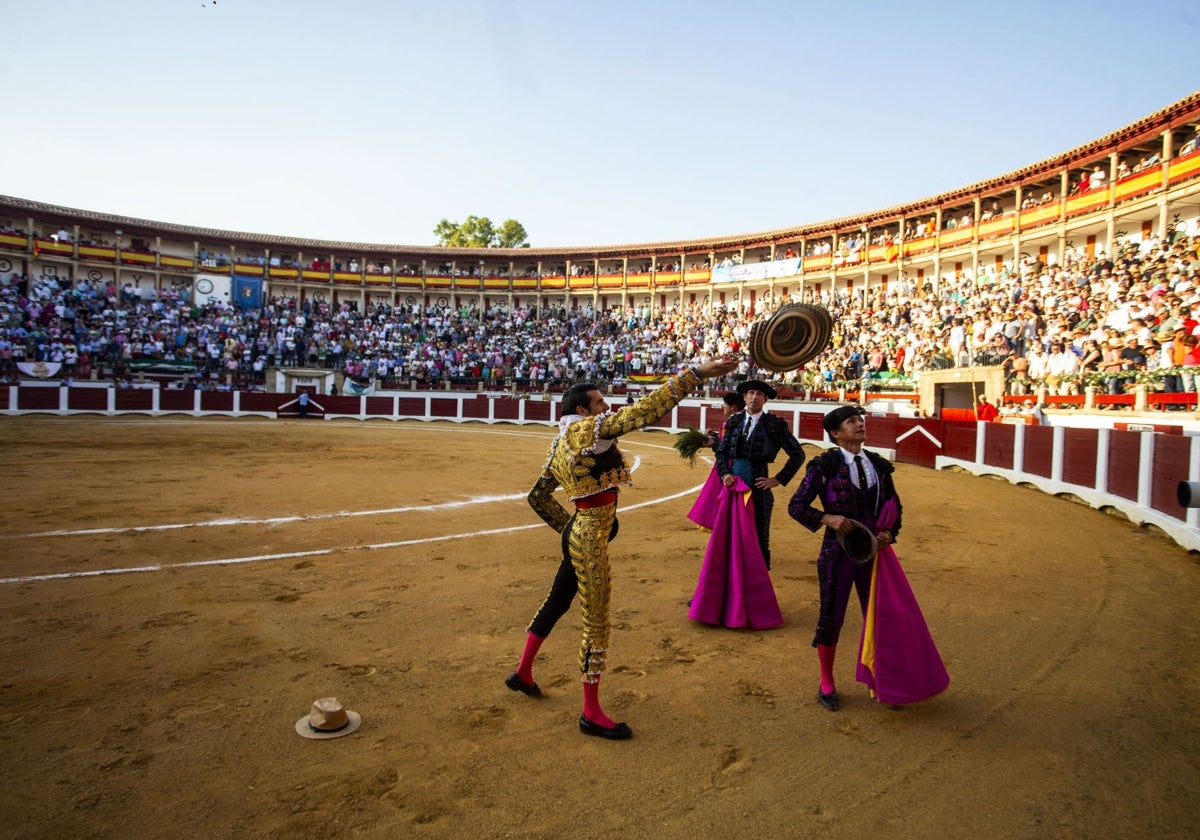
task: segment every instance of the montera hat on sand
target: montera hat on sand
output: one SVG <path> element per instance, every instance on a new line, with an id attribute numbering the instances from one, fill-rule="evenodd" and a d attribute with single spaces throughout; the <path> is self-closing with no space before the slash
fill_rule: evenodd
<path id="1" fill-rule="evenodd" d="M 853 405 L 843 405 L 825 414 L 822 423 L 823 427 L 826 432 L 831 432 L 836 429 L 846 420 L 857 415 L 863 415 L 867 412 L 859 406 Z"/>
<path id="2" fill-rule="evenodd" d="M 315 700 L 312 705 L 309 714 L 297 721 L 295 727 L 298 734 L 308 739 L 331 739 L 351 734 L 361 726 L 361 717 L 358 713 L 344 709 L 336 698 L 329 697 Z"/>
<path id="3" fill-rule="evenodd" d="M 867 563 L 876 555 L 878 548 L 877 539 L 866 526 L 857 520 L 846 517 L 847 521 L 852 524 L 853 528 L 849 533 L 835 532 L 837 541 L 856 565 L 862 565 Z"/>
<path id="4" fill-rule="evenodd" d="M 832 317 L 826 309 L 820 306 L 805 304 L 785 304 L 766 320 L 752 324 L 747 344 L 751 357 L 760 368 L 775 372 L 787 372 L 801 367 L 825 350 L 829 343 L 833 328 Z"/>
<path id="5" fill-rule="evenodd" d="M 778 396 L 776 390 L 770 385 L 760 380 L 747 380 L 738 384 L 737 389 L 738 393 L 744 396 L 747 391 L 754 390 L 761 392 L 769 399 L 774 399 Z"/>

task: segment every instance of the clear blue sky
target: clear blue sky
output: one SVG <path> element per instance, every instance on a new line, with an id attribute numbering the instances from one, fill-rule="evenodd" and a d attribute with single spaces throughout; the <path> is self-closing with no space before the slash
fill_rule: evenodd
<path id="1" fill-rule="evenodd" d="M 437 221 L 475 215 L 522 221 L 534 246 L 617 244 L 747 233 L 800 225 L 913 200 L 1022 167 L 1116 129 L 1200 89 L 1200 7 L 1170 0 L 1138 8 L 1122 2 L 803 2 L 569 2 L 222 0 L 0 0 L 6 47 L 0 58 L 4 127 L 0 131 L 0 193 L 97 211 L 240 231 L 430 246 Z"/>

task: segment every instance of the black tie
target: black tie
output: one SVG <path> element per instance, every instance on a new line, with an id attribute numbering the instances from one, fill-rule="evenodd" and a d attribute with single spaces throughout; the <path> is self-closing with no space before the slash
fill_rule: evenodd
<path id="1" fill-rule="evenodd" d="M 748 439 L 751 435 L 753 431 L 754 427 L 754 423 L 753 419 L 747 417 L 745 438 Z"/>
<path id="2" fill-rule="evenodd" d="M 855 463 L 859 480 L 859 489 L 864 490 L 868 488 L 867 478 L 863 463 L 862 455 L 856 455 L 854 458 Z"/>

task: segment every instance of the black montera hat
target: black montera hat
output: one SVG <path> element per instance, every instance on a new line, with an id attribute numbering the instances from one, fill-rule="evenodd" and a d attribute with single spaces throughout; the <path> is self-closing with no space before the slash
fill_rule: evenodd
<path id="1" fill-rule="evenodd" d="M 853 405 L 843 405 L 825 414 L 822 423 L 823 427 L 826 432 L 831 432 L 839 427 L 843 422 L 851 417 L 858 415 L 862 415 L 867 412 L 859 406 Z"/>
<path id="2" fill-rule="evenodd" d="M 776 390 L 770 385 L 760 380 L 747 380 L 738 384 L 737 389 L 738 393 L 744 396 L 748 390 L 755 390 L 761 392 L 769 399 L 774 399 L 778 396 Z"/>
<path id="3" fill-rule="evenodd" d="M 840 531 L 835 532 L 837 540 L 855 564 L 860 565 L 868 563 L 876 554 L 878 550 L 877 538 L 860 522 L 851 518 L 846 518 L 853 526 L 852 530 L 846 535 Z"/>

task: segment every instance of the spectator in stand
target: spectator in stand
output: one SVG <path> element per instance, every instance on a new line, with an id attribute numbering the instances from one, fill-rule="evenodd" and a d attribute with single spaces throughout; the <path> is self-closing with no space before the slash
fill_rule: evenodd
<path id="1" fill-rule="evenodd" d="M 1174 385 L 1174 378 L 1164 373 L 1172 369 L 1171 357 L 1168 353 L 1162 352 L 1162 348 L 1157 341 L 1150 340 L 1143 347 L 1146 359 L 1145 370 L 1152 372 L 1164 372 L 1160 381 L 1151 385 L 1153 391 L 1165 394 L 1176 393 L 1167 389 Z M 1174 406 L 1168 403 L 1166 407 L 1173 410 Z M 1160 403 L 1158 407 L 1162 409 L 1164 404 Z"/>
<path id="2" fill-rule="evenodd" d="M 1047 421 L 1046 416 L 1043 410 L 1044 403 L 1030 399 L 1026 401 L 1024 413 L 1031 418 L 1034 425 L 1047 425 Z"/>
<path id="3" fill-rule="evenodd" d="M 1102 352 L 1102 356 L 1099 366 L 1099 372 L 1105 375 L 1105 387 L 1107 395 L 1114 396 L 1124 393 L 1124 381 L 1118 374 L 1124 370 L 1124 363 L 1122 358 L 1123 344 L 1119 338 L 1110 338 Z"/>
<path id="4" fill-rule="evenodd" d="M 1030 353 L 1028 353 L 1026 358 L 1028 363 L 1028 375 L 1031 382 L 1042 382 L 1048 374 L 1049 370 L 1049 357 L 1043 349 L 1041 343 L 1033 345 Z"/>
<path id="5" fill-rule="evenodd" d="M 986 395 L 982 394 L 978 396 L 978 404 L 976 408 L 976 419 L 981 422 L 993 422 L 997 417 L 999 412 L 994 404 L 990 403 Z"/>
<path id="6" fill-rule="evenodd" d="M 1146 354 L 1136 335 L 1130 335 L 1126 340 L 1126 345 L 1120 352 L 1120 357 L 1122 361 L 1122 370 L 1130 373 L 1145 370 L 1147 361 Z"/>
<path id="7" fill-rule="evenodd" d="M 1023 395 L 1028 392 L 1029 384 L 1028 370 L 1029 362 L 1026 357 L 1013 355 L 1004 360 L 1008 368 L 1008 391 L 1014 395 Z"/>
<path id="8" fill-rule="evenodd" d="M 1059 395 L 1068 395 L 1077 393 L 1074 378 L 1078 371 L 1079 357 L 1060 341 L 1056 341 L 1052 344 L 1046 370 L 1046 380 L 1052 394 Z"/>
<path id="9" fill-rule="evenodd" d="M 1083 375 L 1093 374 L 1098 372 L 1103 355 L 1096 340 L 1088 338 L 1083 340 L 1082 345 L 1082 353 L 1079 363 L 1079 372 Z"/>
<path id="10" fill-rule="evenodd" d="M 1194 394 L 1198 391 L 1196 378 L 1198 374 L 1196 368 L 1200 367 L 1200 340 L 1194 335 L 1189 335 L 1182 337 L 1181 342 L 1186 349 L 1182 365 L 1183 371 L 1181 376 L 1183 391 L 1188 394 Z"/>

